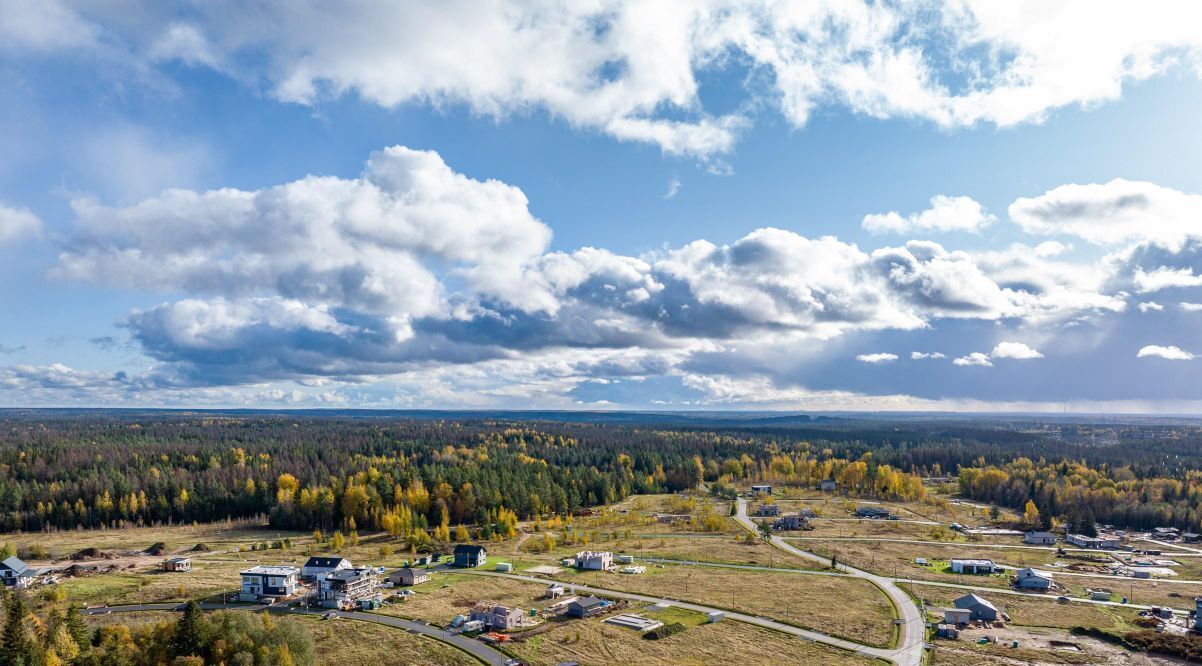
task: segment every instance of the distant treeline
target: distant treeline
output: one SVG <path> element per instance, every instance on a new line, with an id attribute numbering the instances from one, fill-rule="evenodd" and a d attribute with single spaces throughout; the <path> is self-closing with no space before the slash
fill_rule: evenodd
<path id="1" fill-rule="evenodd" d="M 1031 496 L 1052 515 L 1070 514 L 1073 503 L 1088 503 L 1099 516 L 1106 496 L 1080 493 L 1141 482 L 1120 504 L 1132 520 L 1159 520 L 1167 515 L 1173 524 L 1196 526 L 1192 470 L 1198 468 L 1201 447 L 1195 430 L 1144 431 L 1119 446 L 1095 447 L 1063 444 L 1026 433 L 960 424 L 883 424 L 725 429 L 574 423 L 428 420 L 274 415 L 156 415 L 41 418 L 38 414 L 0 418 L 0 531 L 202 521 L 269 515 L 274 526 L 310 530 L 383 529 L 402 537 L 430 531 L 445 539 L 451 525 L 471 525 L 481 537 L 509 530 L 516 519 L 565 514 L 636 494 L 678 491 L 707 481 L 721 491 L 735 482 L 763 479 L 802 485 L 837 477 L 845 488 L 867 495 L 913 499 L 924 494 L 918 476 L 960 475 L 962 469 L 1004 466 L 1029 455 L 1033 466 L 1084 465 L 1093 474 L 1039 475 L 1009 469 L 1005 481 L 965 487 L 972 496 L 1019 508 Z M 1162 493 L 1163 478 L 1180 484 Z"/>

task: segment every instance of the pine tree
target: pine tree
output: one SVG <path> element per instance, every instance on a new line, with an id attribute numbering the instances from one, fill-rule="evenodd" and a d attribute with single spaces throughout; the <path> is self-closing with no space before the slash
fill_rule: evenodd
<path id="1" fill-rule="evenodd" d="M 194 600 L 188 602 L 182 615 L 176 625 L 172 647 L 172 651 L 175 656 L 203 656 L 207 642 L 208 626 L 199 604 Z"/>
<path id="2" fill-rule="evenodd" d="M 28 610 L 21 595 L 10 592 L 6 605 L 6 618 L 3 633 L 3 642 L 0 646 L 0 657 L 7 666 L 26 666 L 30 664 L 34 655 L 35 647 L 26 628 L 26 621 Z"/>
<path id="3" fill-rule="evenodd" d="M 91 632 L 82 618 L 78 608 L 75 604 L 71 604 L 68 608 L 64 619 L 64 623 L 71 637 L 75 642 L 81 652 L 88 650 L 91 645 Z"/>

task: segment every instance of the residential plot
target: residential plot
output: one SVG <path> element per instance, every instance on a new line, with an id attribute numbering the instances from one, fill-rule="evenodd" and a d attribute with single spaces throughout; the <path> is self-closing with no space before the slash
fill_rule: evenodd
<path id="1" fill-rule="evenodd" d="M 868 664 L 872 661 L 848 652 L 797 639 L 777 632 L 731 621 L 706 624 L 701 614 L 673 609 L 660 613 L 639 608 L 639 614 L 669 622 L 680 621 L 688 627 L 685 632 L 659 640 L 643 640 L 640 632 L 603 623 L 596 619 L 556 623 L 547 631 L 531 638 L 509 642 L 507 649 L 529 664 L 537 666 L 573 661 L 585 664 L 601 664 L 698 665 L 724 663 L 769 664 L 789 664 L 826 666 Z"/>
<path id="2" fill-rule="evenodd" d="M 869 582 L 848 577 L 822 576 L 783 572 L 754 571 L 692 566 L 663 565 L 649 568 L 643 575 L 625 575 L 608 572 L 575 572 L 563 579 L 571 582 L 688 601 L 760 615 L 832 635 L 857 640 L 874 646 L 887 646 L 892 641 L 894 609 L 882 592 Z"/>

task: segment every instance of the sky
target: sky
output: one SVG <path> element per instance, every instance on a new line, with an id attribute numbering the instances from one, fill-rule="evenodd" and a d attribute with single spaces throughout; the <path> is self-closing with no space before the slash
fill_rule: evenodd
<path id="1" fill-rule="evenodd" d="M 311 1 L 0 0 L 0 406 L 433 408 L 1196 413 L 1202 409 L 1202 121 L 1202 9 L 1196 3 L 886 2 L 388 2 L 341 5 Z"/>

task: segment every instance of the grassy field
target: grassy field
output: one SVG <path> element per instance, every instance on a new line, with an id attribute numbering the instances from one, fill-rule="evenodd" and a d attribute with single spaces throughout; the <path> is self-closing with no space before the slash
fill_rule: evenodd
<path id="1" fill-rule="evenodd" d="M 962 583 L 991 587 L 1008 587 L 1008 576 L 960 575 L 934 568 L 915 565 L 915 559 L 921 557 L 945 562 L 953 558 L 977 558 L 990 559 L 997 563 L 1018 567 L 1025 566 L 1046 566 L 1056 559 L 1053 551 L 998 548 L 975 548 L 970 544 L 955 546 L 863 541 L 828 541 L 806 538 L 793 541 L 796 546 L 826 557 L 833 555 L 841 562 L 884 575 L 921 580 Z"/>
<path id="2" fill-rule="evenodd" d="M 370 664 L 406 666 L 413 665 L 465 666 L 479 664 L 476 660 L 460 650 L 430 638 L 415 635 L 399 629 L 362 621 L 348 620 L 325 621 L 308 618 L 298 618 L 310 632 L 314 641 L 316 664 Z"/>
<path id="3" fill-rule="evenodd" d="M 1121 631 L 1133 628 L 1131 623 L 1137 616 L 1137 611 L 1132 609 L 1094 604 L 1072 603 L 1057 603 L 1054 597 L 1023 596 L 1003 594 L 991 595 L 985 591 L 977 593 L 991 602 L 1000 610 L 1009 613 L 1014 625 L 1038 627 L 1070 628 L 1074 626 L 1088 626 Z M 937 609 L 952 606 L 955 599 L 969 593 L 969 591 L 916 584 L 912 587 L 914 595 L 924 598 L 933 618 L 943 616 Z M 910 586 L 906 585 L 905 589 L 909 592 Z"/>
<path id="4" fill-rule="evenodd" d="M 554 623 L 549 630 L 536 636 L 510 643 L 507 648 L 524 661 L 536 666 L 549 665 L 565 661 L 577 661 L 583 664 L 697 665 L 727 663 L 766 664 L 789 664 L 827 666 L 860 664 L 866 666 L 875 662 L 850 653 L 792 638 L 776 632 L 730 621 L 704 625 L 700 614 L 673 609 L 659 613 L 635 607 L 640 614 L 667 622 L 679 621 L 689 627 L 685 632 L 660 640 L 643 640 L 637 631 L 605 624 L 597 619 Z"/>
<path id="5" fill-rule="evenodd" d="M 566 572 L 557 578 L 565 581 L 624 591 L 661 596 L 760 615 L 833 635 L 862 641 L 873 645 L 886 646 L 892 641 L 894 611 L 884 594 L 869 582 L 852 578 L 672 565 L 650 567 L 643 575 L 627 575 L 605 572 Z"/>
<path id="6" fill-rule="evenodd" d="M 545 605 L 541 597 L 546 586 L 539 584 L 493 577 L 473 576 L 468 574 L 450 573 L 436 573 L 429 582 L 411 588 L 416 594 L 400 603 L 385 607 L 382 612 L 445 626 L 458 614 L 467 614 L 477 603 L 488 601 L 526 609 L 536 606 L 541 607 Z"/>
<path id="7" fill-rule="evenodd" d="M 141 551 L 158 542 L 166 543 L 168 553 L 184 552 L 199 543 L 207 544 L 214 551 L 288 538 L 312 541 L 308 534 L 271 529 L 253 521 L 148 527 L 133 527 L 125 529 L 107 529 L 10 534 L 0 537 L 0 541 L 8 542 L 19 550 L 34 543 L 47 549 L 51 560 L 66 557 L 84 548 L 91 547 L 106 551 Z"/>

